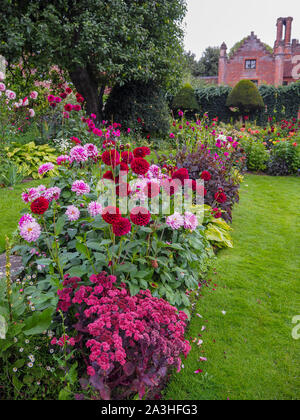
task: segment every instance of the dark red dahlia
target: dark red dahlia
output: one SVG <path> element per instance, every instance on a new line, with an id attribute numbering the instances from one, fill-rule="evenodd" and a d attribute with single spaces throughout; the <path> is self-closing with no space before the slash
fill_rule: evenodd
<path id="1" fill-rule="evenodd" d="M 203 171 L 201 175 L 201 179 L 205 181 L 209 181 L 212 177 L 210 173 L 211 172 L 205 171 Z"/>
<path id="2" fill-rule="evenodd" d="M 110 171 L 106 171 L 103 175 L 103 179 L 106 179 L 114 181 L 114 176 L 112 172 L 113 171 L 108 170 Z"/>
<path id="3" fill-rule="evenodd" d="M 48 210 L 49 206 L 49 201 L 43 197 L 39 197 L 31 203 L 31 209 L 32 213 L 40 215 L 42 215 Z"/>
<path id="4" fill-rule="evenodd" d="M 222 211 L 220 209 L 216 208 L 214 208 L 211 213 L 212 214 L 214 218 L 218 219 L 222 217 Z"/>
<path id="5" fill-rule="evenodd" d="M 73 105 L 71 104 L 66 104 L 64 107 L 65 111 L 69 112 L 72 111 L 73 107 Z"/>
<path id="6" fill-rule="evenodd" d="M 145 175 L 148 171 L 150 167 L 150 164 L 145 159 L 141 158 L 135 158 L 131 163 L 131 168 L 134 173 L 138 175 Z"/>
<path id="7" fill-rule="evenodd" d="M 227 201 L 227 197 L 225 193 L 224 192 L 220 190 L 221 191 L 218 191 L 215 195 L 215 199 L 217 202 L 221 204 L 226 202 Z"/>
<path id="8" fill-rule="evenodd" d="M 148 197 L 149 198 L 153 198 L 159 195 L 160 191 L 160 187 L 156 182 L 150 181 L 144 188 L 144 192 Z"/>
<path id="9" fill-rule="evenodd" d="M 126 218 L 121 217 L 112 225 L 113 233 L 117 236 L 123 236 L 127 234 L 131 231 L 131 225 L 130 220 Z"/>
<path id="10" fill-rule="evenodd" d="M 186 168 L 182 168 L 175 171 L 172 176 L 173 179 L 178 179 L 180 180 L 182 185 L 184 185 L 184 181 L 189 179 L 189 174 L 187 169 Z"/>
<path id="11" fill-rule="evenodd" d="M 120 171 L 127 172 L 129 171 L 129 167 L 128 166 L 125 162 L 121 162 L 120 165 Z"/>
<path id="12" fill-rule="evenodd" d="M 207 191 L 203 185 L 199 184 L 196 185 L 196 190 L 197 194 L 205 196 L 207 195 Z"/>
<path id="13" fill-rule="evenodd" d="M 146 208 L 142 207 L 137 207 L 133 208 L 130 214 L 130 218 L 132 222 L 136 225 L 140 226 L 144 226 L 148 225 L 151 219 L 151 215 L 149 211 Z"/>
<path id="14" fill-rule="evenodd" d="M 120 163 L 120 156 L 117 150 L 113 149 L 111 150 L 110 150 L 103 152 L 102 156 L 102 160 L 106 165 L 115 167 L 117 165 Z"/>
<path id="15" fill-rule="evenodd" d="M 65 99 L 67 96 L 68 95 L 64 92 L 62 92 L 58 95 L 63 99 Z"/>
<path id="16" fill-rule="evenodd" d="M 123 162 L 127 164 L 130 164 L 134 158 L 134 156 L 132 152 L 128 151 L 125 151 L 121 153 L 121 157 Z"/>
<path id="17" fill-rule="evenodd" d="M 77 104 L 75 105 L 74 105 L 73 109 L 76 111 L 80 111 L 81 109 L 81 105 Z"/>
<path id="18" fill-rule="evenodd" d="M 109 224 L 113 224 L 117 222 L 121 217 L 121 213 L 119 208 L 113 206 L 109 206 L 104 209 L 103 208 L 102 216 L 103 220 L 107 223 Z"/>
<path id="19" fill-rule="evenodd" d="M 146 156 L 151 154 L 151 150 L 147 147 L 139 147 L 133 150 L 133 154 L 135 158 L 142 158 L 146 157 Z"/>
<path id="20" fill-rule="evenodd" d="M 72 89 L 68 87 L 67 87 L 65 91 L 67 94 L 71 94 L 72 93 Z"/>

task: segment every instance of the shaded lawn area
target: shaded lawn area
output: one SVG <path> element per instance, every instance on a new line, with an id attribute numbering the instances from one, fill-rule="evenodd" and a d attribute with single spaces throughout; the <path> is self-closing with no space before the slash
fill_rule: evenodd
<path id="1" fill-rule="evenodd" d="M 35 187 L 42 184 L 46 186 L 49 184 L 49 179 L 43 179 L 30 182 L 23 183 L 14 187 L 12 190 L 7 188 L 0 189 L 0 218 L 1 222 L 0 227 L 0 253 L 5 250 L 5 236 L 7 235 L 10 237 L 17 228 L 18 222 L 20 218 L 20 211 L 25 208 L 30 208 L 21 200 L 21 193 L 26 189 L 31 187 Z"/>
<path id="2" fill-rule="evenodd" d="M 233 234 L 235 245 L 234 249 L 219 252 L 216 264 L 216 273 L 211 276 L 211 287 L 204 290 L 203 296 L 197 304 L 196 312 L 192 320 L 188 336 L 194 338 L 201 334 L 204 344 L 200 347 L 194 344 L 190 355 L 184 363 L 185 367 L 179 375 L 174 375 L 165 393 L 165 399 L 211 400 L 222 399 L 253 399 L 257 400 L 300 399 L 300 341 L 292 339 L 292 318 L 300 313 L 300 179 L 247 175 L 241 190 L 241 201 L 234 211 Z M 206 357 L 208 362 L 199 362 L 199 357 Z M 203 373 L 195 374 L 196 369 L 202 369 Z M 207 327 L 205 331 L 201 332 L 202 325 Z M 204 317 L 198 318 L 197 313 Z"/>

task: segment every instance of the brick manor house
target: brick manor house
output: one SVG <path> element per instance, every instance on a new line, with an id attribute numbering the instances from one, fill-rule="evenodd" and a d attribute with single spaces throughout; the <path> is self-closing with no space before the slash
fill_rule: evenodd
<path id="1" fill-rule="evenodd" d="M 223 84 L 233 86 L 241 80 L 246 79 L 253 81 L 256 85 L 269 84 L 277 86 L 282 85 L 286 85 L 297 80 L 295 77 L 300 77 L 300 45 L 299 41 L 295 39 L 291 40 L 293 17 L 281 18 L 277 19 L 277 36 L 274 46 L 273 53 L 269 51 L 260 39 L 252 32 L 250 36 L 244 40 L 242 44 L 229 59 L 227 53 L 227 45 L 223 43 L 220 50 L 219 70 L 218 78 L 211 78 L 213 83 Z M 297 65 L 297 71 L 293 71 Z"/>

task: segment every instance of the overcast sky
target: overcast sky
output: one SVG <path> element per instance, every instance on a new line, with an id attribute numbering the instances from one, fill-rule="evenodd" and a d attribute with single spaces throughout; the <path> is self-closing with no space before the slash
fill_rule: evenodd
<path id="1" fill-rule="evenodd" d="M 224 40 L 229 48 L 242 39 L 253 31 L 264 42 L 273 47 L 276 36 L 276 22 L 278 17 L 286 17 L 291 16 L 294 18 L 292 30 L 292 38 L 300 39 L 300 0 L 206 0 L 187 0 L 188 6 L 188 11 L 185 22 L 185 49 L 196 54 L 197 58 L 201 57 L 203 51 L 209 46 L 220 46 Z"/>

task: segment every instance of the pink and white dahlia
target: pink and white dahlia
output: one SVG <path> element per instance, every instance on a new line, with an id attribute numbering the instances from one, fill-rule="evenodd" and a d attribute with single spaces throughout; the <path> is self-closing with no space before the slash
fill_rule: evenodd
<path id="1" fill-rule="evenodd" d="M 40 197 L 40 192 L 36 189 L 38 188 L 31 188 L 27 190 L 27 192 L 22 193 L 22 198 L 25 203 L 27 203 L 31 202 Z"/>
<path id="2" fill-rule="evenodd" d="M 95 201 L 94 201 L 90 203 L 88 207 L 88 211 L 91 217 L 96 217 L 98 215 L 102 214 L 102 211 L 103 209 L 101 204 Z"/>
<path id="3" fill-rule="evenodd" d="M 66 214 L 70 222 L 71 221 L 75 221 L 79 219 L 80 215 L 80 210 L 76 207 L 72 205 L 70 206 L 68 206 L 65 214 Z"/>
<path id="4" fill-rule="evenodd" d="M 88 157 L 95 158 L 97 158 L 99 154 L 97 147 L 93 144 L 86 144 L 84 147 L 85 151 L 86 150 Z"/>
<path id="5" fill-rule="evenodd" d="M 197 228 L 198 224 L 198 220 L 195 214 L 194 214 L 190 212 L 185 212 L 184 219 L 184 228 L 187 229 L 194 231 Z"/>
<path id="6" fill-rule="evenodd" d="M 56 201 L 60 198 L 61 190 L 59 187 L 52 187 L 48 189 L 42 194 L 44 198 L 45 198 L 50 202 L 54 201 L 52 200 L 56 200 Z"/>
<path id="7" fill-rule="evenodd" d="M 147 174 L 150 178 L 156 178 L 160 179 L 162 177 L 162 173 L 160 167 L 156 165 L 151 165 Z"/>
<path id="8" fill-rule="evenodd" d="M 70 157 L 72 162 L 74 161 L 78 162 L 78 163 L 87 161 L 88 159 L 88 154 L 85 148 L 81 146 L 76 146 L 70 150 Z"/>
<path id="9" fill-rule="evenodd" d="M 30 242 L 28 243 L 34 242 L 40 237 L 41 233 L 41 228 L 39 224 L 35 221 L 30 222 L 29 220 L 28 222 L 23 222 L 21 227 L 20 225 L 20 235 L 25 241 Z"/>
<path id="10" fill-rule="evenodd" d="M 21 218 L 19 222 L 19 227 L 20 227 L 24 226 L 22 225 L 29 222 L 35 222 L 35 220 L 31 215 L 27 213 L 28 214 L 24 214 Z"/>
<path id="11" fill-rule="evenodd" d="M 167 225 L 173 229 L 173 230 L 177 230 L 184 226 L 184 222 L 185 220 L 183 216 L 177 212 L 174 213 L 174 214 L 168 217 L 167 217 L 166 221 Z"/>
<path id="12" fill-rule="evenodd" d="M 34 91 L 33 90 L 30 94 L 30 98 L 34 100 L 37 99 L 38 95 L 38 92 Z"/>
<path id="13" fill-rule="evenodd" d="M 58 157 L 57 160 L 57 164 L 60 165 L 67 163 L 71 163 L 71 158 L 67 155 L 62 155 Z"/>
<path id="14" fill-rule="evenodd" d="M 0 92 L 5 92 L 6 88 L 5 84 L 4 83 L 0 83 Z"/>
<path id="15" fill-rule="evenodd" d="M 28 110 L 30 118 L 33 118 L 35 115 L 35 111 L 33 109 L 29 109 L 29 112 Z"/>
<path id="16" fill-rule="evenodd" d="M 72 185 L 71 191 L 76 192 L 77 197 L 78 196 L 82 195 L 87 194 L 90 192 L 90 188 L 88 184 L 87 184 L 82 180 L 76 180 Z"/>
<path id="17" fill-rule="evenodd" d="M 43 164 L 39 167 L 38 172 L 41 176 L 42 175 L 54 169 L 54 167 L 53 163 L 46 163 L 44 164 Z"/>
<path id="18" fill-rule="evenodd" d="M 11 100 L 15 100 L 16 98 L 16 93 L 10 90 L 6 90 L 5 94 L 7 98 Z"/>

